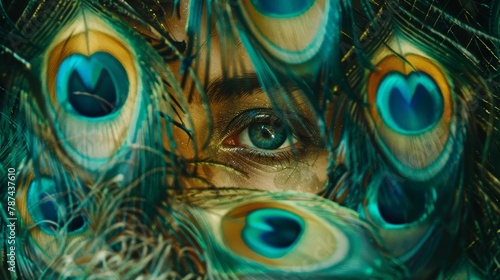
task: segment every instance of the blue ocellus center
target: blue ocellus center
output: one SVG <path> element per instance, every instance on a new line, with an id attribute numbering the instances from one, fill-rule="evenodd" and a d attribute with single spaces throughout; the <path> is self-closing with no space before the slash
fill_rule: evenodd
<path id="1" fill-rule="evenodd" d="M 413 72 L 406 76 L 399 72 L 390 72 L 381 82 L 378 88 L 376 102 L 377 110 L 388 127 L 403 134 L 418 134 L 426 131 L 438 123 L 444 111 L 444 102 L 442 94 L 439 87 L 431 76 L 421 71 Z"/>
<path id="2" fill-rule="evenodd" d="M 78 204 L 75 197 L 65 191 L 58 190 L 57 184 L 53 179 L 42 177 L 31 182 L 28 192 L 27 199 L 29 202 L 28 210 L 32 219 L 41 230 L 47 234 L 54 235 L 60 230 L 64 228 L 70 233 L 80 232 L 86 229 L 87 224 L 86 219 L 82 214 L 73 212 L 72 209 L 76 209 Z"/>
<path id="3" fill-rule="evenodd" d="M 246 245 L 253 251 L 258 254 L 268 258 L 278 258 L 283 256 L 292 250 L 299 241 L 304 231 L 305 223 L 301 217 L 291 212 L 282 209 L 264 208 L 251 212 L 246 218 L 246 223 L 242 233 L 242 238 Z"/>
<path id="4" fill-rule="evenodd" d="M 270 17 L 283 18 L 287 18 L 297 16 L 299 16 L 304 13 L 314 4 L 315 0 L 251 0 L 252 5 L 262 14 Z"/>
<path id="5" fill-rule="evenodd" d="M 94 118 L 103 117 L 112 114 L 121 108 L 124 104 L 128 96 L 129 84 L 127 73 L 121 63 L 114 57 L 108 53 L 102 52 L 97 52 L 88 57 L 81 54 L 74 54 L 67 57 L 61 64 L 58 71 L 56 79 L 56 95 L 58 100 L 66 110 L 83 117 Z"/>

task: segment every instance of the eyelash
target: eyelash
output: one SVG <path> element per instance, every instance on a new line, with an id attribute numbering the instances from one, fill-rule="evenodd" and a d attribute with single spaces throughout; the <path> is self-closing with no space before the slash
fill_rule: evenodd
<path id="1" fill-rule="evenodd" d="M 223 134 L 223 138 L 222 147 L 228 151 L 236 152 L 241 157 L 252 162 L 265 165 L 284 165 L 283 162 L 289 162 L 305 154 L 306 147 L 310 145 L 319 146 L 319 137 L 314 126 L 303 117 L 295 115 L 289 112 L 281 112 L 287 120 L 281 120 L 273 109 L 265 108 L 260 108 L 256 109 L 251 109 L 243 112 L 234 118 L 229 124 Z M 285 142 L 277 149 L 265 149 L 254 147 L 242 146 L 239 139 L 243 133 L 249 133 L 248 130 L 251 125 L 260 123 L 267 124 L 272 124 L 280 121 L 287 133 Z M 280 148 L 286 144 L 286 147 Z"/>

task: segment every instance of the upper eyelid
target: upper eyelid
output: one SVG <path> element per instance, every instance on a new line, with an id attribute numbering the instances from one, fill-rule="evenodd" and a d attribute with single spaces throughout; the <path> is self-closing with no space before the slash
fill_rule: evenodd
<path id="1" fill-rule="evenodd" d="M 268 108 L 251 108 L 253 109 L 248 109 L 240 113 L 232 119 L 224 130 L 223 129 L 222 135 L 227 136 L 234 133 L 237 131 L 241 132 L 244 128 L 251 124 L 255 119 L 259 115 L 268 117 L 275 116 L 272 109 Z"/>

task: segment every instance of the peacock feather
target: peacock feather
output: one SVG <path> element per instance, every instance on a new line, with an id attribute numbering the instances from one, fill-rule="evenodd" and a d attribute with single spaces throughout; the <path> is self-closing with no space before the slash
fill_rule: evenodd
<path id="1" fill-rule="evenodd" d="M 67 0 L 1 0 L 0 5 L 0 115 L 1 279 L 476 279 L 499 279 L 500 180 L 499 99 L 500 1 L 374 0 L 205 0 Z"/>

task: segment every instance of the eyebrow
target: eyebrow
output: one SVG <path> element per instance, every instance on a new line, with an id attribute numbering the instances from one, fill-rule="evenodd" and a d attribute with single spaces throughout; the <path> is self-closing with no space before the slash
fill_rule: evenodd
<path id="1" fill-rule="evenodd" d="M 261 85 L 255 73 L 248 73 L 243 75 L 234 77 L 218 77 L 210 81 L 206 89 L 206 92 L 209 102 L 213 102 L 218 103 L 222 102 L 235 101 L 241 98 L 250 96 L 255 93 L 261 89 Z"/>
<path id="2" fill-rule="evenodd" d="M 253 73 L 248 73 L 234 77 L 218 77 L 210 81 L 206 88 L 206 92 L 209 102 L 213 103 L 232 102 L 236 102 L 242 98 L 248 97 L 254 94 L 264 93 L 262 86 L 256 74 L 252 72 Z M 298 89 L 290 83 L 282 84 L 276 85 L 276 90 L 280 89 L 288 91 L 293 91 Z"/>

